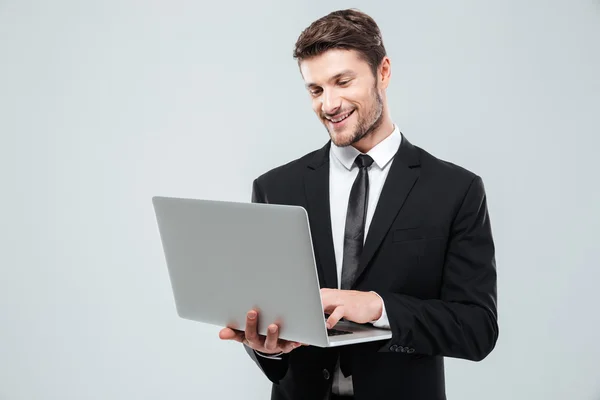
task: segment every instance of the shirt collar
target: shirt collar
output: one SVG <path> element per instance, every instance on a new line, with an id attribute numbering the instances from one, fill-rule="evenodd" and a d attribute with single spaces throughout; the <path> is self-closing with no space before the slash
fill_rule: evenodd
<path id="1" fill-rule="evenodd" d="M 402 140 L 402 137 L 396 125 L 394 125 L 394 131 L 387 137 L 371 149 L 367 154 L 373 158 L 375 164 L 381 169 L 382 169 L 391 161 L 398 150 Z M 340 147 L 331 142 L 331 151 L 344 167 L 349 170 L 353 167 L 355 159 L 361 152 L 352 146 Z"/>

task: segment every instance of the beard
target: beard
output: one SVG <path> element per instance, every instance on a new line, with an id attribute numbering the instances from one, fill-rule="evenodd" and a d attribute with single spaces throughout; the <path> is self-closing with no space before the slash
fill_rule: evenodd
<path id="1" fill-rule="evenodd" d="M 372 107 L 368 111 L 367 115 L 363 117 L 357 114 L 358 121 L 355 130 L 348 136 L 337 135 L 329 129 L 326 123 L 326 128 L 332 141 L 336 146 L 343 147 L 351 146 L 376 131 L 383 124 L 383 102 L 378 91 L 374 87 Z"/>

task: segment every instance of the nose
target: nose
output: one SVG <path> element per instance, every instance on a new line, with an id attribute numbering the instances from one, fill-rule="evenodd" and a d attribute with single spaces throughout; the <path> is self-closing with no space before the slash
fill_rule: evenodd
<path id="1" fill-rule="evenodd" d="M 341 99 L 334 91 L 330 90 L 328 91 L 324 91 L 321 97 L 322 106 L 321 107 L 323 113 L 328 115 L 332 115 L 336 114 L 339 110 L 341 106 Z"/>

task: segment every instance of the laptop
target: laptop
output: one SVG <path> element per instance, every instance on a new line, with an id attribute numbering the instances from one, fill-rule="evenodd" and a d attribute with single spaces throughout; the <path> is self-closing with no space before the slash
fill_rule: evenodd
<path id="1" fill-rule="evenodd" d="M 259 312 L 258 334 L 266 335 L 268 324 L 279 324 L 279 338 L 320 347 L 332 347 L 387 339 L 391 338 L 391 331 L 366 324 L 358 324 L 343 320 L 328 330 L 321 300 L 320 288 L 307 213 L 303 207 L 295 206 L 165 197 L 155 196 L 152 200 L 177 312 L 180 318 L 245 331 L 246 313 L 254 308 Z"/>

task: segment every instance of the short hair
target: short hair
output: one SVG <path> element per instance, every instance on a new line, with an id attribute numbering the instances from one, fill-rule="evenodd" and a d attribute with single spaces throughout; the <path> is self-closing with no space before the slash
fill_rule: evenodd
<path id="1" fill-rule="evenodd" d="M 379 27 L 372 17 L 356 9 L 347 9 L 332 12 L 315 21 L 302 32 L 296 42 L 293 56 L 299 63 L 303 60 L 319 55 L 331 49 L 355 50 L 361 58 L 369 64 L 375 76 L 378 68 L 386 53 Z"/>

